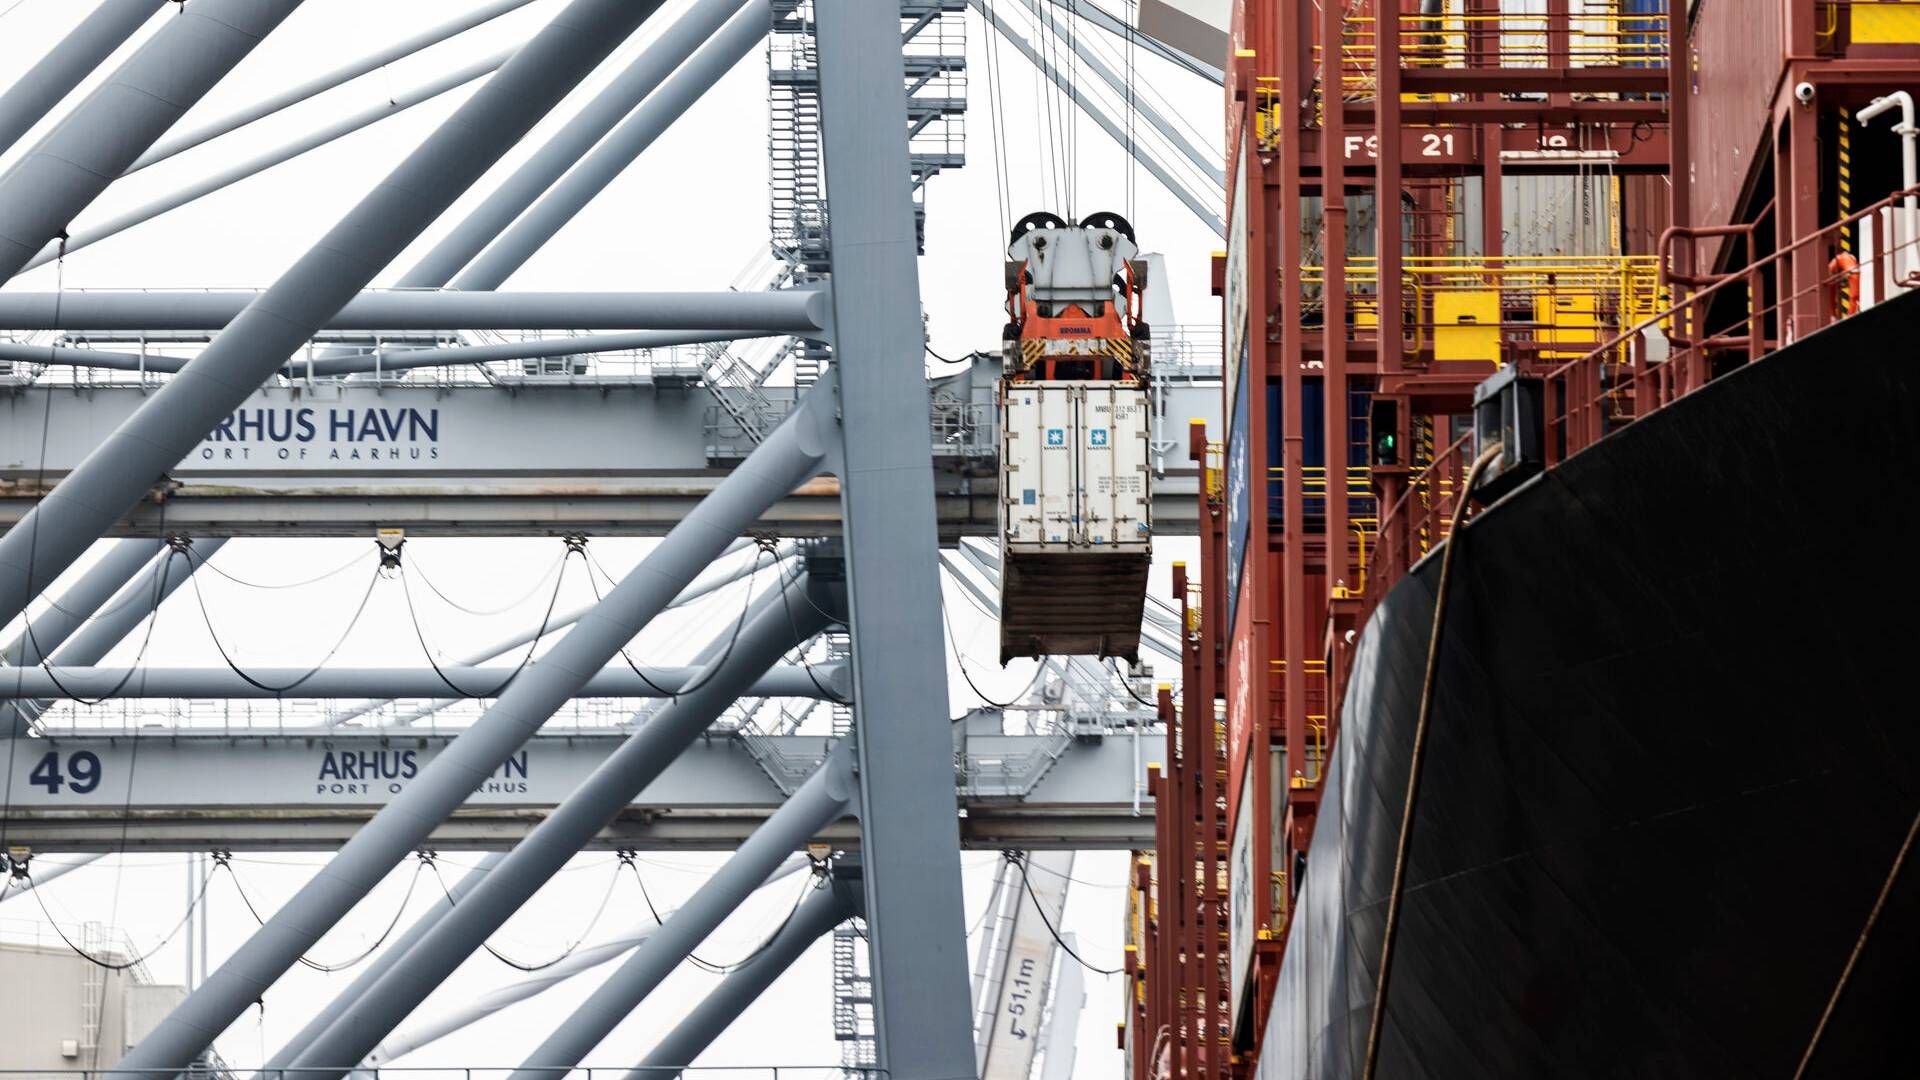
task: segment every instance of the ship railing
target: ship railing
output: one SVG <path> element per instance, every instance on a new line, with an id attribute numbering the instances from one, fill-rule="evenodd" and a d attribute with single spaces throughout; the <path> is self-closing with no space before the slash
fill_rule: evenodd
<path id="1" fill-rule="evenodd" d="M 1776 210 L 1764 210 L 1752 224 L 1669 230 L 1662 238 L 1662 251 L 1672 253 L 1685 241 L 1690 255 L 1701 239 L 1745 238 L 1749 263 L 1726 274 L 1664 273 L 1674 291 L 1685 295 L 1586 354 L 1555 369 L 1545 377 L 1546 457 L 1549 464 L 1564 460 L 1633 420 L 1651 413 L 1702 387 L 1712 378 L 1715 358 L 1743 357 L 1748 363 L 1859 310 L 1863 300 L 1853 292 L 1855 282 L 1879 282 L 1887 292 L 1879 300 L 1920 286 L 1920 229 L 1901 226 L 1903 200 L 1920 197 L 1920 187 L 1897 192 L 1761 258 L 1754 258 L 1756 225 Z M 1834 260 L 1808 284 L 1792 289 L 1784 281 L 1767 303 L 1766 278 L 1792 266 L 1788 259 L 1848 250 L 1849 231 L 1873 221 L 1899 230 L 1896 240 L 1866 250 L 1853 268 Z"/>
<path id="2" fill-rule="evenodd" d="M 1373 577 L 1368 594 L 1373 600 L 1385 594 L 1407 571 L 1449 535 L 1459 489 L 1458 479 L 1463 476 L 1471 457 L 1471 433 L 1465 434 L 1435 454 L 1431 462 L 1413 474 L 1378 519 Z"/>
<path id="3" fill-rule="evenodd" d="M 1444 336 L 1465 330 L 1495 333 L 1504 352 L 1556 359 L 1578 359 L 1606 338 L 1665 307 L 1665 289 L 1657 256 L 1554 256 L 1477 257 L 1406 257 L 1402 270 L 1402 352 L 1448 361 Z M 1379 281 L 1377 261 L 1369 255 L 1351 258 L 1344 273 L 1350 336 L 1356 342 L 1378 341 Z M 1305 266 L 1301 278 L 1303 311 L 1310 319 L 1324 309 L 1325 267 Z M 1473 361 L 1491 364 L 1498 358 L 1483 351 L 1468 351 Z"/>
<path id="4" fill-rule="evenodd" d="M 1668 57 L 1668 21 L 1665 11 L 1511 11 L 1465 14 L 1455 2 L 1442 14 L 1404 13 L 1399 16 L 1399 55 L 1402 68 L 1444 68 L 1465 70 L 1590 68 L 1599 67 L 1665 68 Z M 1350 93 L 1373 90 L 1378 50 L 1378 17 L 1370 15 L 1347 16 L 1342 42 L 1343 86 Z M 1322 43 L 1312 49 L 1316 70 L 1322 62 Z"/>

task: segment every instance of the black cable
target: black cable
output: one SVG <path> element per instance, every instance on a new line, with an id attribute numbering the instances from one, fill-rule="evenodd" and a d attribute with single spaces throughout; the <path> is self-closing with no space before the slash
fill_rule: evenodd
<path id="1" fill-rule="evenodd" d="M 617 867 L 600 902 L 593 915 L 576 939 L 553 958 L 537 964 L 528 964 L 517 961 L 501 953 L 488 941 L 482 941 L 481 946 L 492 957 L 503 964 L 525 973 L 535 973 L 555 966 L 574 954 L 591 935 L 609 905 L 619 875 Z M 432 870 L 450 906 L 457 904 L 433 860 L 423 859 L 424 863 Z"/>
<path id="2" fill-rule="evenodd" d="M 186 548 L 172 548 L 167 554 L 154 588 L 152 609 L 147 619 L 147 629 L 135 658 L 117 682 L 98 698 L 87 698 L 70 689 L 61 681 L 49 657 L 43 655 L 40 664 L 57 691 L 68 700 L 90 707 L 98 706 L 118 694 L 144 666 L 144 658 L 150 645 L 157 624 L 160 603 L 164 598 L 167 578 L 175 554 L 185 553 Z M 36 653 L 42 651 L 33 636 L 30 621 L 26 630 Z M 138 743 L 136 739 L 133 752 L 137 755 Z M 190 556 L 188 574 L 192 572 Z"/>
<path id="3" fill-rule="evenodd" d="M 694 966 L 711 974 L 724 975 L 737 970 L 764 953 L 778 936 L 789 926 L 809 893 L 825 883 L 816 873 L 809 885 L 800 890 L 792 906 L 782 920 L 759 944 L 738 960 L 723 964 L 707 961 L 690 952 L 687 958 Z M 656 925 L 664 925 L 664 921 L 650 897 L 631 852 L 624 852 L 622 861 L 630 868 L 651 916 L 655 919 Z"/>
<path id="4" fill-rule="evenodd" d="M 842 698 L 820 682 L 807 655 L 806 641 L 799 643 L 799 660 L 810 681 L 821 696 L 831 704 L 850 705 L 852 700 Z M 791 604 L 792 586 L 800 581 L 800 574 L 797 568 L 793 579 L 787 578 L 784 570 L 778 571 L 780 578 L 780 596 L 789 624 L 791 636 L 796 640 L 801 637 Z M 831 620 L 830 624 L 841 622 L 814 603 L 810 597 L 805 598 L 818 614 Z"/>
<path id="5" fill-rule="evenodd" d="M 1133 689 L 1131 685 L 1131 680 L 1125 672 L 1119 666 L 1118 658 L 1111 659 L 1114 670 L 1127 694 L 1135 701 L 1149 708 L 1158 709 L 1158 703 L 1140 697 Z"/>
<path id="6" fill-rule="evenodd" d="M 205 897 L 211 878 L 210 869 L 194 899 L 190 902 L 183 917 L 162 940 L 146 952 L 122 962 L 104 960 L 90 953 L 67 937 L 59 922 L 48 908 L 39 886 L 34 883 L 29 873 L 22 873 L 44 916 L 64 944 L 74 953 L 91 964 L 110 971 L 125 971 L 141 965 L 168 945 L 186 924 Z"/>
<path id="7" fill-rule="evenodd" d="M 554 582 L 554 587 L 540 625 L 522 657 L 498 684 L 486 692 L 471 692 L 452 681 L 438 663 L 433 650 L 428 643 L 412 597 L 408 576 L 404 564 L 399 567 L 399 574 L 410 620 L 423 653 L 438 678 L 460 698 L 496 698 L 531 662 L 550 625 L 551 619 L 564 583 L 565 564 L 575 549 L 570 545 L 563 555 Z"/>
<path id="8" fill-rule="evenodd" d="M 238 665 L 225 649 L 213 624 L 197 576 L 190 575 L 189 579 L 209 634 L 220 656 L 231 670 L 251 686 L 271 694 L 282 694 L 295 689 L 310 679 L 329 663 L 345 643 L 362 617 L 381 576 L 377 566 L 353 615 L 333 645 L 321 659 L 298 678 L 283 686 L 272 686 L 253 677 Z M 191 550 L 187 549 L 190 564 L 192 560 Z M 199 565 L 205 566 L 207 561 L 203 559 Z"/>
<path id="9" fill-rule="evenodd" d="M 987 706 L 1004 709 L 1017 707 L 1017 702 L 1026 696 L 1038 682 L 1045 669 L 1045 662 L 1037 663 L 1034 674 L 1025 687 L 1008 702 L 999 702 L 985 694 L 972 679 L 959 648 L 944 601 L 941 606 L 942 618 L 946 628 L 950 650 L 966 684 Z"/>
<path id="10" fill-rule="evenodd" d="M 668 690 L 653 682 L 632 660 L 624 643 L 618 651 L 620 656 L 645 685 L 672 702 L 676 702 L 682 697 L 704 688 L 715 680 L 731 656 L 740 637 L 752 605 L 753 593 L 753 578 L 762 568 L 762 556 L 771 552 L 764 544 L 756 554 L 753 568 L 747 576 L 748 586 L 742 609 L 727 643 L 721 654 L 678 690 Z M 601 598 L 597 583 L 593 579 L 592 569 L 597 565 L 597 561 L 588 553 L 589 577 L 597 603 Z M 612 574 L 606 574 L 609 584 L 613 583 Z"/>
<path id="11" fill-rule="evenodd" d="M 320 963 L 303 954 L 295 959 L 299 964 L 313 970 L 329 974 L 350 969 L 367 960 L 385 944 L 404 915 L 418 882 L 422 867 L 429 861 L 422 857 L 416 864 L 405 893 L 391 920 L 375 941 L 364 951 L 348 960 L 331 964 Z M 259 925 L 266 926 L 266 921 L 260 914 L 224 853 L 214 853 L 213 862 L 215 867 L 224 867 L 244 905 Z"/>
<path id="12" fill-rule="evenodd" d="M 413 570 L 433 593 L 449 606 L 465 614 L 480 617 L 497 616 L 518 607 L 534 596 L 549 579 L 563 568 L 572 549 L 564 552 L 525 593 L 501 607 L 493 609 L 479 609 L 466 606 L 455 600 L 437 586 L 418 564 L 417 558 L 409 561 Z"/>
<path id="13" fill-rule="evenodd" d="M 1022 887 L 1033 904 L 1035 911 L 1053 939 L 1065 953 L 1090 972 L 1104 976 L 1110 976 L 1123 973 L 1123 968 L 1106 969 L 1091 964 L 1077 953 L 1061 936 L 1046 914 L 1043 905 L 1031 887 L 1027 871 L 1028 859 L 1024 856 L 1009 852 L 1008 859 L 1020 866 Z"/>
<path id="14" fill-rule="evenodd" d="M 281 590 L 299 588 L 325 581 L 350 569 L 368 556 L 368 552 L 360 551 L 349 560 L 333 569 L 314 577 L 294 582 L 270 584 L 245 580 L 213 564 L 210 559 L 202 561 L 201 568 L 211 570 L 218 575 L 244 587 L 262 590 Z"/>
<path id="15" fill-rule="evenodd" d="M 972 353 L 957 359 L 950 359 L 933 350 L 929 344 L 924 347 L 925 353 L 937 361 L 948 364 L 969 364 L 978 353 Z"/>

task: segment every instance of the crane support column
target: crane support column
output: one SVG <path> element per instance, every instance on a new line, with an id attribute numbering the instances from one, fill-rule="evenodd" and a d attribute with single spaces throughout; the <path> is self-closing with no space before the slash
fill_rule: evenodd
<path id="1" fill-rule="evenodd" d="M 861 817 L 879 1065 L 895 1080 L 953 1080 L 974 1075 L 967 964 L 944 651 L 930 441 L 917 419 L 929 408 L 909 162 L 899 6 L 891 0 L 854 0 L 817 6 L 824 159 L 828 193 L 834 309 L 834 358 L 843 436 L 842 490 L 861 778 Z"/>

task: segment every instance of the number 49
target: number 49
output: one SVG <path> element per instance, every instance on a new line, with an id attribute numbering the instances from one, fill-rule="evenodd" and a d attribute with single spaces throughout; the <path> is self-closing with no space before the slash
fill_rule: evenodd
<path id="1" fill-rule="evenodd" d="M 62 775 L 59 753 L 49 751 L 36 765 L 29 776 L 29 783 L 43 787 L 51 794 L 57 794 L 65 783 L 76 794 L 88 794 L 99 786 L 101 775 L 101 765 L 97 755 L 89 751 L 78 751 L 68 756 L 66 763 L 66 776 Z"/>

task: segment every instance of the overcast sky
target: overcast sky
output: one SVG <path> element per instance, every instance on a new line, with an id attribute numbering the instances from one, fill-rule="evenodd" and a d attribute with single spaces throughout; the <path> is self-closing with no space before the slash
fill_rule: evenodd
<path id="1" fill-rule="evenodd" d="M 1217 327 L 1218 310 L 1207 290 L 1208 255 L 1221 244 L 1206 226 L 1125 160 L 1117 145 L 1050 91 L 1011 46 L 989 53 L 984 23 L 969 14 L 968 164 L 929 185 L 928 251 L 920 271 L 933 348 L 946 357 L 995 348 L 1003 319 L 1001 273 L 1005 220 L 1034 210 L 1131 212 L 1143 249 L 1164 253 L 1179 321 Z M 766 59 L 758 49 L 710 91 L 647 154 L 507 284 L 513 290 L 725 289 L 767 243 Z M 9 289 L 266 287 L 471 92 L 460 89 L 12 282 Z M 77 219 L 83 228 L 529 36 L 563 1 L 540 2 L 116 185 Z M 309 0 L 191 113 L 189 123 L 211 118 L 454 15 L 462 0 Z M 408 556 L 467 607 L 505 609 L 485 619 L 430 605 L 423 618 L 436 651 L 452 656 L 535 622 L 548 594 L 526 598 L 558 555 L 558 540 L 415 540 Z M 358 568 L 319 586 L 268 594 L 212 575 L 200 575 L 212 630 L 241 664 L 307 666 L 329 647 L 360 595 Z M 708 1052 L 701 1064 L 837 1065 L 840 1047 L 832 1040 L 830 960 L 824 944 L 815 948 Z M 117 924 L 144 950 L 178 922 L 187 898 L 185 856 L 113 856 L 47 887 L 45 901 L 61 921 Z M 632 924 L 645 914 L 632 879 L 618 879 L 612 855 L 579 856 L 493 939 L 502 952 L 525 961 L 549 957 L 578 937 L 609 888 L 613 899 L 595 937 Z M 402 1060 L 401 1065 L 512 1067 L 596 986 L 604 968 Z M 355 974 L 294 969 L 217 1044 L 229 1062 L 258 1064 Z M 1065 923 L 1093 965 L 1119 966 L 1127 857 L 1121 853 L 1087 853 L 1078 860 Z M 248 541 L 230 543 L 217 565 L 254 583 L 290 583 L 353 558 L 365 541 Z M 685 966 L 586 1061 L 610 1066 L 635 1061 L 698 1000 L 713 977 Z M 415 260 L 652 35 L 643 29 L 375 282 L 384 285 Z M 1219 89 L 1140 53 L 1135 60 L 1144 96 L 1165 101 L 1203 147 L 1219 146 Z M 18 72 L 73 26 L 88 5 L 72 0 L 0 0 L 0 37 Z M 338 654 L 338 663 L 418 665 L 421 656 L 397 593 L 386 589 Z M 949 588 L 953 633 L 973 679 L 987 695 L 1011 697 L 1029 683 L 1031 662 L 996 668 L 994 628 Z M 1123 1005 L 1121 979 L 1088 975 L 1076 1077 L 1112 1077 L 1123 1068 L 1113 1038 Z M 186 589 L 164 608 L 148 662 L 203 666 L 220 662 L 196 598 Z M 664 663 L 681 659 L 740 608 L 737 587 L 649 630 L 635 655 Z M 322 963 L 361 952 L 393 918 L 412 872 L 405 864 L 313 951 Z M 234 868 L 258 904 L 271 910 L 299 888 L 325 855 L 237 855 Z M 700 953 L 719 962 L 745 954 L 784 914 L 793 889 L 776 887 L 728 921 Z M 676 903 L 697 887 L 718 856 L 647 855 L 641 868 L 657 903 Z M 521 976 L 480 952 L 416 1014 L 427 1015 Z M 208 894 L 215 965 L 254 928 L 229 881 L 217 877 Z M 982 912 L 997 853 L 965 853 L 968 925 Z M 645 554 L 647 541 L 596 540 L 598 556 L 616 574 Z M 1190 540 L 1160 540 L 1152 588 L 1165 596 L 1171 560 L 1197 558 Z M 42 921 L 31 897 L 0 907 L 0 931 L 10 938 Z M 162 982 L 182 978 L 182 950 L 176 943 L 148 961 Z M 978 703 L 949 657 L 949 701 L 955 712 Z M 573 573 L 559 604 L 589 600 L 585 578 Z M 1024 22 L 1020 0 L 997 0 L 1009 21 Z M 1000 137 L 988 109 L 990 85 L 999 91 Z M 446 855 L 449 877 L 477 855 Z M 430 892 L 422 885 L 408 910 L 424 910 Z M 686 6 L 670 0 L 654 27 Z M 132 660 L 131 643 L 108 662 Z"/>

